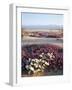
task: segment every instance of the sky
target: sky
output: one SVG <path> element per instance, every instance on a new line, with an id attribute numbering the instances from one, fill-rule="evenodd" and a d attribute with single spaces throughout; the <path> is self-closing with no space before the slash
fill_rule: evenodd
<path id="1" fill-rule="evenodd" d="M 41 26 L 54 25 L 61 25 L 62 27 L 63 23 L 63 15 L 57 14 L 47 14 L 33 13 L 27 13 L 23 12 L 21 15 L 21 21 L 22 27 L 33 26 L 37 26 L 41 25 L 39 26 L 43 25 Z"/>

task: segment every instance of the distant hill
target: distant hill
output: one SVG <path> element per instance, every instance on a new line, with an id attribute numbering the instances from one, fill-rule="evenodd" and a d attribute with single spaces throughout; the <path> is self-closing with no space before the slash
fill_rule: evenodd
<path id="1" fill-rule="evenodd" d="M 63 26 L 61 25 L 48 25 L 44 26 L 46 25 L 42 26 L 44 25 L 41 25 L 37 26 L 26 26 L 21 28 L 24 29 L 42 29 L 40 30 L 45 29 L 54 30 L 52 29 L 56 30 L 58 30 L 61 29 L 59 30 L 63 29 Z"/>

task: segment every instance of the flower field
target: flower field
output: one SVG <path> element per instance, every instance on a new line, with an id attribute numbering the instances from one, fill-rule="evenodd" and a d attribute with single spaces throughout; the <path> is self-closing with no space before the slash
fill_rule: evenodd
<path id="1" fill-rule="evenodd" d="M 21 71 L 22 69 L 21 73 L 22 77 L 23 77 L 27 76 L 25 77 L 32 76 L 46 76 L 59 75 L 63 75 L 63 48 L 56 45 L 47 44 L 43 44 L 39 45 L 35 44 L 36 45 L 26 45 L 22 46 L 21 51 L 21 61 L 22 59 L 21 63 L 22 61 L 21 66 Z"/>

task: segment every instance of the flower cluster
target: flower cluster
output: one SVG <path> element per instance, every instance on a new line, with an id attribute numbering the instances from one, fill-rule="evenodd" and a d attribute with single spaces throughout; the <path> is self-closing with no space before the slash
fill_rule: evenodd
<path id="1" fill-rule="evenodd" d="M 28 74 L 34 73 L 32 74 L 39 72 L 44 72 L 45 67 L 49 66 L 49 62 L 50 58 L 52 60 L 54 60 L 55 56 L 54 57 L 53 53 L 48 53 L 46 54 L 42 53 L 39 55 L 39 59 L 35 58 L 33 59 L 29 58 L 30 63 L 25 66 L 25 68 L 29 71 Z"/>

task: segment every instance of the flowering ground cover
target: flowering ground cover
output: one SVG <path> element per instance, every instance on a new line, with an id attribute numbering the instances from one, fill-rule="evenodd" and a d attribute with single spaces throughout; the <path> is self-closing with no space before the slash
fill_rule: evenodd
<path id="1" fill-rule="evenodd" d="M 22 71 L 21 70 L 22 76 L 22 77 L 27 76 L 44 76 L 59 75 L 63 75 L 63 48 L 56 45 L 44 44 L 42 45 L 26 45 L 22 46 L 21 51 L 22 51 L 21 54 L 21 69 Z"/>

